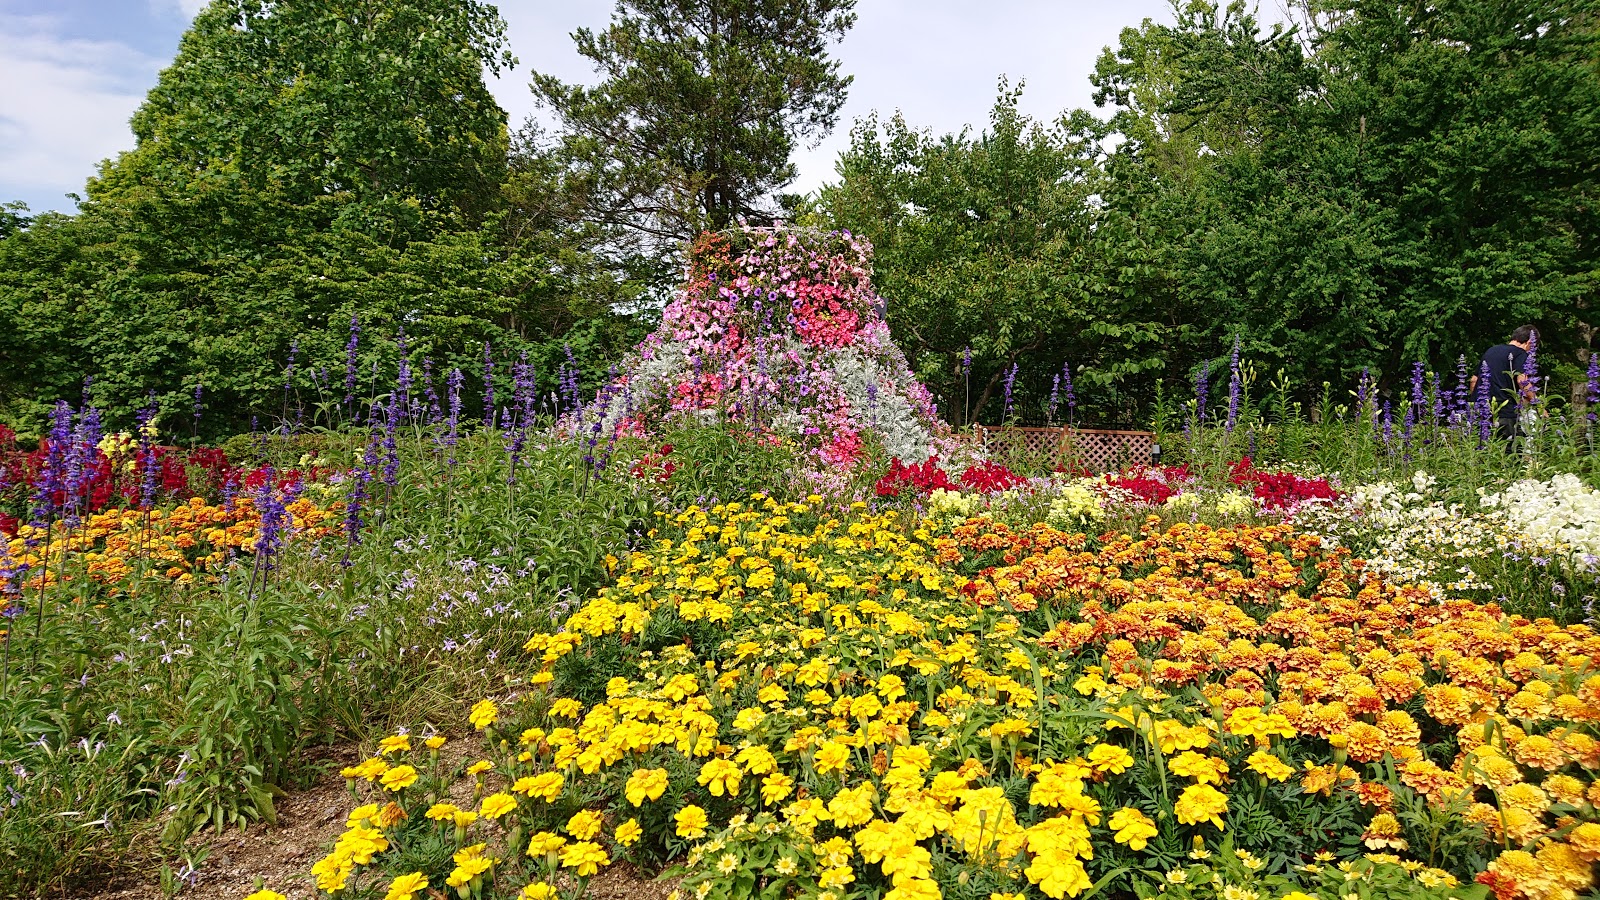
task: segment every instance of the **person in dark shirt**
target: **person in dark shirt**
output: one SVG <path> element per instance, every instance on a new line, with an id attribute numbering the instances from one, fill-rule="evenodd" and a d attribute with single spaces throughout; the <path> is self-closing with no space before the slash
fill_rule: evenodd
<path id="1" fill-rule="evenodd" d="M 1509 444 L 1522 434 L 1520 423 L 1520 411 L 1533 399 L 1530 379 L 1525 372 L 1530 346 L 1537 338 L 1537 331 L 1532 325 L 1523 325 L 1514 330 L 1508 343 L 1496 345 L 1484 353 L 1479 371 L 1487 370 L 1489 381 L 1488 394 L 1496 421 L 1495 432 L 1501 439 Z M 1469 386 L 1474 398 L 1478 396 L 1480 375 L 1473 375 Z"/>

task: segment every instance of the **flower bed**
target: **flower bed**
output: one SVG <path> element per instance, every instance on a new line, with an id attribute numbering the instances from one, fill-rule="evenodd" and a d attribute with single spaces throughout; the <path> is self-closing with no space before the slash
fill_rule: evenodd
<path id="1" fill-rule="evenodd" d="M 1343 890 L 1346 879 L 1411 895 L 1454 896 L 1474 876 L 1503 899 L 1560 897 L 1587 888 L 1600 847 L 1592 772 L 1600 763 L 1600 677 L 1588 674 L 1600 640 L 1587 626 L 1556 627 L 1372 578 L 1357 559 L 1285 524 L 1223 528 L 1182 524 L 1102 540 L 1041 525 L 1017 529 L 988 519 L 910 524 L 894 512 L 835 515 L 758 498 L 663 520 L 650 548 L 619 561 L 616 579 L 553 632 L 527 642 L 540 667 L 524 690 L 472 710 L 488 753 L 466 769 L 468 803 L 419 737 L 397 736 L 346 775 L 365 800 L 346 835 L 316 870 L 320 888 L 347 890 L 394 874 L 473 896 L 571 896 L 612 860 L 683 859 L 681 894 L 708 897 L 1076 897 L 1094 888 L 1260 896 Z"/>

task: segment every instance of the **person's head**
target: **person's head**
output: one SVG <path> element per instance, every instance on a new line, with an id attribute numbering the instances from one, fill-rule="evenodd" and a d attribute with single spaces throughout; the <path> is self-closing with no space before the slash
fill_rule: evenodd
<path id="1" fill-rule="evenodd" d="M 1528 345 L 1533 338 L 1537 335 L 1537 330 L 1534 326 L 1525 324 L 1517 328 L 1513 331 L 1510 339 L 1511 343 L 1523 345 Z"/>

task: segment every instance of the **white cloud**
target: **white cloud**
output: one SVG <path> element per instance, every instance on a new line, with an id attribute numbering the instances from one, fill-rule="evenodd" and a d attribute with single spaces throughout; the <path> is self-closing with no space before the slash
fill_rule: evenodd
<path id="1" fill-rule="evenodd" d="M 191 19 L 202 9 L 208 5 L 211 0 L 148 0 L 151 11 L 158 14 L 178 14 Z"/>
<path id="2" fill-rule="evenodd" d="M 36 197 L 80 191 L 99 161 L 132 147 L 133 139 L 128 122 L 164 61 L 148 56 L 118 42 L 85 40 L 62 37 L 47 18 L 0 15 L 0 82 L 12 87 L 0 94 L 0 171 L 9 185 L 23 187 Z"/>

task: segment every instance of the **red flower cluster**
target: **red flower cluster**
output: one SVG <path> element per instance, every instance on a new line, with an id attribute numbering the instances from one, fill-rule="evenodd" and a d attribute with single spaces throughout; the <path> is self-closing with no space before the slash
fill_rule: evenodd
<path id="1" fill-rule="evenodd" d="M 1181 492 L 1182 488 L 1192 482 L 1194 477 L 1186 465 L 1162 467 L 1132 467 L 1121 473 L 1107 476 L 1106 482 L 1110 486 L 1129 492 L 1139 501 L 1153 505 L 1159 505 Z"/>
<path id="2" fill-rule="evenodd" d="M 652 478 L 658 483 L 667 483 L 677 468 L 676 464 L 668 458 L 673 452 L 673 445 L 665 442 L 657 451 L 646 454 L 631 467 L 631 474 L 638 479 Z"/>
<path id="3" fill-rule="evenodd" d="M 1307 501 L 1336 499 L 1340 494 L 1326 479 L 1308 478 L 1285 472 L 1269 473 L 1254 469 L 1250 457 L 1244 457 L 1232 466 L 1230 476 L 1233 483 L 1242 487 L 1252 487 L 1256 499 L 1267 509 L 1279 510 L 1292 509 Z"/>
<path id="4" fill-rule="evenodd" d="M 915 495 L 927 494 L 937 489 L 958 490 L 958 486 L 951 482 L 943 470 L 939 468 L 935 458 L 931 457 L 923 463 L 907 467 L 898 457 L 892 460 L 888 471 L 875 485 L 876 494 L 881 497 L 894 498 L 901 496 L 902 490 L 909 490 Z"/>
<path id="5" fill-rule="evenodd" d="M 983 462 L 967 468 L 960 476 L 960 483 L 965 488 L 982 493 L 989 493 L 1007 490 L 1027 482 L 1025 479 L 1017 475 L 1004 466 L 993 462 Z"/>

